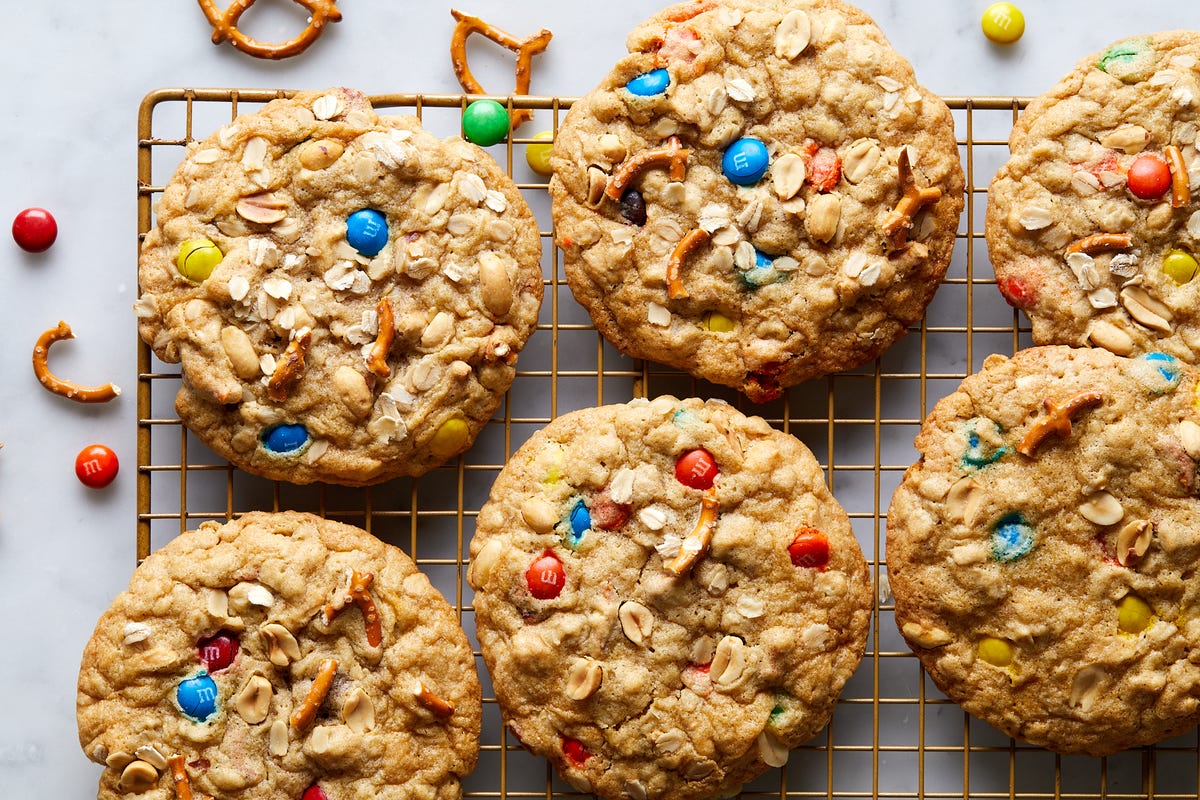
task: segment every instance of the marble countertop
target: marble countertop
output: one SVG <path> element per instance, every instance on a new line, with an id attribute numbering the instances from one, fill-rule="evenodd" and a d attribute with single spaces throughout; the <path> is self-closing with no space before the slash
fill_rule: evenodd
<path id="1" fill-rule="evenodd" d="M 139 102 L 158 87 L 320 88 L 340 83 L 369 92 L 458 93 L 447 50 L 453 24 L 449 2 L 344 1 L 343 16 L 307 53 L 283 62 L 264 62 L 211 42 L 209 28 L 195 0 L 113 0 L 96 3 L 67 0 L 24 4 L 21 16 L 0 25 L 0 106 L 5 109 L 0 138 L 0 219 L 10 220 L 25 206 L 44 206 L 57 217 L 59 241 L 47 253 L 31 255 L 2 243 L 4 329 L 0 350 L 0 607 L 10 614 L 0 655 L 0 684 L 7 696 L 0 720 L 0 782 L 13 797 L 92 797 L 99 771 L 78 749 L 73 706 L 79 655 L 98 615 L 124 586 L 134 565 L 136 392 L 134 301 L 136 294 L 136 121 Z M 1121 36 L 1195 24 L 1185 4 L 1169 0 L 1023 0 L 1028 30 L 1011 48 L 992 45 L 979 33 L 979 17 L 988 0 L 861 0 L 926 86 L 943 95 L 1032 95 L 1047 89 L 1079 59 Z M 626 32 L 647 13 L 645 1 L 605 0 L 602 14 L 578 0 L 464 0 L 462 8 L 523 36 L 545 26 L 555 33 L 548 51 L 535 61 L 532 93 L 574 96 L 588 91 L 623 52 Z M 115 403 L 79 406 L 42 390 L 33 376 L 29 358 L 36 336 L 62 319 L 72 324 L 78 340 L 55 346 L 54 371 L 86 383 L 116 382 L 127 390 Z M 90 442 L 104 442 L 116 450 L 123 467 L 114 485 L 99 491 L 84 488 L 72 474 L 75 453 Z M 245 17 L 250 32 L 268 40 L 288 39 L 304 21 L 298 6 L 264 0 Z M 511 55 L 482 52 L 471 64 L 488 90 L 505 94 L 511 84 Z"/>

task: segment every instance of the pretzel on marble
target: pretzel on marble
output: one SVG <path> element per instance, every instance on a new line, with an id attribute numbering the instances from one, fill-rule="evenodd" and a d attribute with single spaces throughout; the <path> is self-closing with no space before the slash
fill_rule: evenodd
<path id="1" fill-rule="evenodd" d="M 300 335 L 290 341 L 281 359 L 277 364 L 267 385 L 268 396 L 278 403 L 286 400 L 295 386 L 302 378 L 305 368 L 304 356 L 311 342 L 311 331 L 305 328 Z"/>
<path id="2" fill-rule="evenodd" d="M 451 13 L 457 22 L 452 36 L 450 48 L 452 66 L 461 86 L 465 91 L 475 94 L 487 94 L 469 69 L 466 53 L 466 43 L 471 33 L 477 33 L 517 54 L 515 94 L 528 95 L 530 86 L 532 57 L 544 51 L 552 38 L 552 32 L 545 28 L 526 39 L 519 39 L 501 29 L 474 16 L 452 9 Z M 519 126 L 533 117 L 533 111 L 529 109 L 517 109 L 512 111 L 510 118 L 510 130 L 516 130 Z"/>
<path id="3" fill-rule="evenodd" d="M 50 372 L 48 365 L 48 353 L 51 345 L 58 341 L 75 338 L 72 330 L 66 322 L 60 321 L 56 327 L 43 332 L 36 342 L 32 357 L 33 369 L 40 383 L 50 391 L 71 400 L 84 403 L 108 402 L 120 395 L 122 389 L 111 383 L 93 387 L 82 386 L 57 377 Z"/>
<path id="4" fill-rule="evenodd" d="M 271 59 L 287 58 L 301 53 L 318 38 L 326 24 L 339 21 L 342 15 L 335 5 L 337 0 L 292 0 L 311 12 L 309 24 L 298 36 L 283 43 L 263 43 L 244 34 L 236 26 L 242 15 L 256 0 L 235 0 L 224 10 L 218 9 L 212 0 L 198 0 L 200 6 L 213 29 L 212 42 L 217 45 L 229 39 L 235 48 L 255 57 Z"/>

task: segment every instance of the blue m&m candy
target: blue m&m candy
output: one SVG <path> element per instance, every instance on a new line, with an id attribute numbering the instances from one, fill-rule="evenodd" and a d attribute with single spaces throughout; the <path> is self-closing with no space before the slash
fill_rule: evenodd
<path id="1" fill-rule="evenodd" d="M 1181 372 L 1176 358 L 1168 354 L 1160 352 L 1150 352 L 1141 356 L 1137 359 L 1152 369 L 1144 371 L 1147 376 L 1145 381 L 1154 393 L 1160 394 L 1176 388 L 1179 384 L 1182 378 Z"/>
<path id="2" fill-rule="evenodd" d="M 1032 527 L 1020 513 L 1015 512 L 1004 516 L 994 526 L 991 535 L 991 553 L 994 560 L 1005 563 L 1016 561 L 1029 553 L 1034 546 L 1034 532 Z"/>
<path id="3" fill-rule="evenodd" d="M 748 137 L 734 141 L 724 152 L 722 160 L 722 169 L 727 179 L 740 186 L 748 186 L 756 184 L 766 172 L 769 164 L 769 155 L 765 144 L 760 140 Z"/>
<path id="4" fill-rule="evenodd" d="M 755 266 L 738 274 L 745 285 L 755 289 L 765 285 L 776 283 L 782 280 L 784 276 L 773 267 L 773 258 L 755 248 Z"/>
<path id="5" fill-rule="evenodd" d="M 373 257 L 379 253 L 387 243 L 389 234 L 386 219 L 381 212 L 368 208 L 353 213 L 347 218 L 346 227 L 346 240 L 353 248 L 366 257 Z"/>
<path id="6" fill-rule="evenodd" d="M 176 701 L 183 712 L 189 717 L 199 722 L 206 722 L 217 710 L 217 686 L 214 680 L 205 672 L 201 672 L 196 675 L 181 682 L 176 691 Z"/>
<path id="7" fill-rule="evenodd" d="M 303 424 L 282 423 L 268 428 L 262 436 L 262 443 L 268 451 L 278 454 L 286 454 L 296 452 L 305 446 L 309 440 L 309 433 Z"/>
<path id="8" fill-rule="evenodd" d="M 567 543 L 573 547 L 578 545 L 592 525 L 590 514 L 583 500 L 579 500 L 572 509 L 568 517 L 569 530 L 567 534 Z"/>
<path id="9" fill-rule="evenodd" d="M 638 96 L 653 96 L 664 93 L 669 86 L 670 80 L 668 69 L 660 68 L 640 75 L 630 80 L 626 85 L 626 89 L 631 93 Z"/>

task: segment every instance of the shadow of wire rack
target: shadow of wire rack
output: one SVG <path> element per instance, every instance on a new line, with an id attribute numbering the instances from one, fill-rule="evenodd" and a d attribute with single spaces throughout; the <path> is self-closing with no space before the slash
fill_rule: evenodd
<path id="1" fill-rule="evenodd" d="M 550 229 L 542 229 L 545 295 L 537 330 L 521 355 L 513 388 L 469 452 L 419 479 L 400 479 L 362 490 L 326 485 L 302 487 L 260 479 L 234 469 L 198 442 L 181 424 L 172 405 L 180 380 L 177 366 L 163 364 L 138 340 L 137 554 L 139 561 L 170 538 L 209 519 L 224 520 L 250 510 L 303 510 L 358 525 L 407 552 L 454 606 L 474 646 L 485 697 L 480 767 L 464 782 L 466 797 L 580 797 L 505 732 L 475 639 L 471 591 L 463 576 L 475 517 L 506 457 L 555 416 L 582 407 L 663 394 L 722 398 L 805 441 L 825 469 L 829 485 L 848 512 L 873 572 L 877 601 L 866 656 L 842 694 L 833 722 L 820 736 L 792 752 L 789 764 L 746 785 L 743 798 L 1200 798 L 1200 744 L 1195 733 L 1103 759 L 1057 755 L 1018 743 L 964 714 L 933 686 L 896 632 L 884 558 L 885 519 L 890 495 L 916 454 L 911 443 L 925 414 L 991 353 L 1008 353 L 1030 344 L 1028 328 L 997 292 L 982 234 L 987 184 L 1006 158 L 1008 133 L 1025 102 L 1022 98 L 945 97 L 952 110 L 967 180 L 967 200 L 950 269 L 922 323 L 871 365 L 792 388 L 778 401 L 756 407 L 735 392 L 651 363 L 628 359 L 602 340 L 568 290 Z M 205 138 L 232 118 L 290 93 L 282 90 L 162 89 L 146 95 L 139 110 L 137 174 L 138 242 L 152 224 L 152 206 L 192 140 Z M 570 98 L 494 97 L 535 113 L 534 121 L 489 151 L 515 181 L 541 223 L 550 221 L 545 179 L 530 170 L 522 155 L 535 130 L 555 130 L 571 103 Z M 461 110 L 480 95 L 385 94 L 370 98 L 380 113 L 414 114 L 439 137 L 459 134 Z"/>

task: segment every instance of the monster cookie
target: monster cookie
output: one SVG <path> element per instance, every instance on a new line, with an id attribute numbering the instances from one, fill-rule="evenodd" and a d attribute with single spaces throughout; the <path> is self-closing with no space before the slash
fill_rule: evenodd
<path id="1" fill-rule="evenodd" d="M 963 180 L 950 112 L 942 101 L 917 85 L 910 65 L 894 52 L 867 14 L 836 0 L 705 0 L 669 7 L 635 29 L 626 43 L 630 52 L 594 91 L 571 106 L 554 144 L 551 189 L 556 232 L 571 289 L 605 337 L 625 353 L 678 367 L 707 380 L 739 388 L 755 401 L 772 400 L 788 385 L 873 360 L 921 317 L 949 263 L 963 198 Z"/>
<path id="2" fill-rule="evenodd" d="M 1036 344 L 1098 345 L 1122 356 L 1161 350 L 1195 364 L 1200 358 L 1200 280 L 1196 280 L 1200 239 L 1200 154 L 1196 146 L 1200 117 L 1200 32 L 1174 31 L 1122 40 L 1083 61 L 1051 91 L 1032 102 L 1016 123 L 1010 140 L 1011 160 L 995 175 L 989 191 L 986 236 L 999 287 L 1009 303 L 1029 314 Z"/>
<path id="3" fill-rule="evenodd" d="M 1100 755 L 1151 743 L 1194 727 L 1200 719 L 1200 666 L 1194 657 L 1200 644 L 1200 585 L 1193 577 L 1200 558 L 1199 500 L 1200 420 L 1199 371 L 1160 351 L 1126 359 L 1102 350 L 1053 346 L 1028 349 L 1009 359 L 995 354 L 955 392 L 937 404 L 915 441 L 922 459 L 909 469 L 893 497 L 888 517 L 887 562 L 898 627 L 939 688 L 968 711 L 1013 736 L 1060 752 Z"/>
<path id="4" fill-rule="evenodd" d="M 242 116 L 203 142 L 193 144 L 157 207 L 157 223 L 144 240 L 138 272 L 142 294 L 136 306 L 141 336 L 164 362 L 182 362 L 182 385 L 175 404 L 182 419 L 209 447 L 241 468 L 271 478 L 303 483 L 319 480 L 356 486 L 424 472 L 466 449 L 496 408 L 515 375 L 515 360 L 535 324 L 542 295 L 539 234 L 535 220 L 513 184 L 485 152 L 459 139 L 437 140 L 411 118 L 378 117 L 363 94 L 336 89 L 271 102 L 258 113 Z"/>
<path id="5" fill-rule="evenodd" d="M 481 716 L 481 692 L 469 644 L 448 604 L 406 555 L 357 528 L 298 513 L 251 513 L 223 526 L 210 521 L 172 541 L 137 568 L 129 587 L 100 619 L 84 651 L 79 680 L 78 719 L 81 746 L 90 759 L 105 765 L 98 796 L 102 800 L 129 797 L 163 800 L 204 796 L 312 800 L 361 797 L 457 799 L 461 796 L 460 779 L 475 767 Z"/>
<path id="6" fill-rule="evenodd" d="M 503 468 L 478 518 L 470 564 L 478 637 L 507 726 L 526 747 L 547 757 L 573 786 L 607 799 L 732 797 L 745 780 L 787 761 L 789 750 L 816 734 L 829 720 L 839 693 L 863 654 L 871 604 L 867 567 L 846 515 L 826 488 L 820 467 L 802 443 L 723 403 L 661 397 L 575 412 L 559 418 L 528 440 Z"/>

